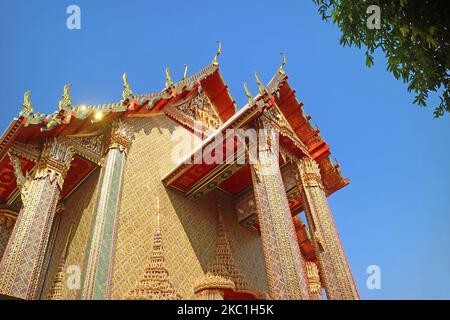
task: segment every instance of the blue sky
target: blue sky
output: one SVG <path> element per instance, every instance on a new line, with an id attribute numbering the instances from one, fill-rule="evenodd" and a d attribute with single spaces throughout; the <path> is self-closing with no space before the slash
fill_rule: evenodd
<path id="1" fill-rule="evenodd" d="M 95 104 L 118 101 L 121 97 L 121 74 L 126 71 L 133 90 L 138 93 L 159 91 L 164 85 L 164 67 L 170 66 L 174 80 L 181 78 L 184 64 L 188 64 L 191 74 L 210 62 L 216 50 L 216 40 L 223 40 L 223 54 L 220 58 L 222 74 L 239 106 L 246 104 L 242 83 L 246 81 L 253 92 L 257 92 L 252 73 L 257 70 L 264 82 L 270 80 L 280 62 L 280 50 L 286 53 L 288 63 L 285 68 L 305 110 L 319 126 L 324 137 L 331 145 L 333 156 L 339 160 L 344 175 L 350 179 L 350 185 L 331 196 L 330 202 L 362 299 L 450 299 L 450 122 L 448 116 L 438 120 L 432 118 L 433 108 L 421 108 L 412 105 L 413 95 L 407 93 L 406 86 L 385 71 L 385 61 L 382 55 L 377 56 L 374 68 L 366 69 L 363 51 L 339 46 L 339 31 L 332 25 L 321 20 L 312 1 L 275 0 L 243 1 L 138 1 L 74 0 L 70 1 L 0 0 L 0 131 L 4 130 L 10 121 L 20 110 L 23 93 L 31 88 L 34 107 L 41 112 L 52 112 L 56 109 L 65 83 L 72 83 L 73 103 Z M 81 7 L 81 30 L 67 30 L 66 25 L 66 9 L 71 3 Z M 366 267 L 374 264 L 381 267 L 381 290 L 369 290 L 366 286 Z"/>

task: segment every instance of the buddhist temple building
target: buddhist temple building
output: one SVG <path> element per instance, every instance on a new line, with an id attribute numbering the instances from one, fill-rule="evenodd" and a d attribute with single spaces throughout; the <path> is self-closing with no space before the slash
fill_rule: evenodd
<path id="1" fill-rule="evenodd" d="M 249 299 L 336 300 L 360 298 L 326 197 L 349 184 L 336 163 L 330 159 L 330 148 L 310 119 L 289 83 L 283 62 L 266 86 L 255 73 L 259 93 L 254 95 L 245 87 L 248 103 L 238 108 L 221 74 L 218 59 L 221 47 L 210 64 L 190 77 L 186 71 L 181 81 L 173 81 L 167 68 L 164 89 L 155 93 L 136 94 L 124 73 L 122 94 L 117 102 L 99 105 L 72 105 L 71 85 L 64 86 L 62 97 L 53 114 L 43 114 L 36 111 L 30 91 L 26 92 L 20 112 L 0 138 L 0 294 L 21 299 L 86 300 L 122 299 L 204 299 L 208 300 Z"/>

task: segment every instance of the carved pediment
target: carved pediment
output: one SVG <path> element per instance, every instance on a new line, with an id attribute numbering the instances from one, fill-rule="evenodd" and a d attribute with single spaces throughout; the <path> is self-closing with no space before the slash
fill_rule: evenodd
<path id="1" fill-rule="evenodd" d="M 273 126 L 279 130 L 280 134 L 287 137 L 292 141 L 301 149 L 306 151 L 307 150 L 305 146 L 301 141 L 293 129 L 288 121 L 276 105 L 267 110 L 264 113 L 265 117 L 271 124 Z"/>
<path id="2" fill-rule="evenodd" d="M 62 139 L 66 141 L 73 147 L 75 153 L 82 157 L 101 166 L 104 149 L 104 141 L 105 135 L 98 135 L 96 136 L 67 136 Z"/>
<path id="3" fill-rule="evenodd" d="M 281 112 L 277 106 L 273 106 L 273 107 L 266 111 L 265 114 L 268 119 L 277 127 L 283 132 L 288 132 L 294 136 L 294 132 L 287 120 Z"/>
<path id="4" fill-rule="evenodd" d="M 206 129 L 213 130 L 217 129 L 221 125 L 222 121 L 213 106 L 208 97 L 204 93 L 200 93 L 200 94 L 187 101 L 186 101 L 179 105 L 172 108 L 169 112 L 170 114 L 179 120 L 192 127 L 196 121 L 200 122 Z"/>

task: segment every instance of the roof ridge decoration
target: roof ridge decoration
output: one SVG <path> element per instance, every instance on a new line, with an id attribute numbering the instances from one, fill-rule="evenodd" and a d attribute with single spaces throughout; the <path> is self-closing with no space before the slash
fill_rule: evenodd
<path id="1" fill-rule="evenodd" d="M 280 53 L 282 56 L 282 62 L 279 68 L 279 73 L 284 75 L 285 73 L 284 69 L 283 68 L 286 63 L 286 54 L 285 56 L 284 52 L 280 52 Z"/>
<path id="2" fill-rule="evenodd" d="M 71 96 L 70 92 L 71 84 L 67 84 L 64 86 L 62 98 L 59 102 L 58 107 L 58 108 L 60 111 L 65 109 L 71 106 L 72 104 L 71 100 Z"/>
<path id="3" fill-rule="evenodd" d="M 243 85 L 246 96 L 248 101 L 248 105 L 253 105 L 254 101 L 254 97 L 253 96 L 249 90 L 246 82 L 244 82 Z"/>
<path id="4" fill-rule="evenodd" d="M 165 85 L 165 89 L 167 89 L 173 86 L 174 83 L 170 74 L 170 70 L 169 67 L 166 67 L 165 71 L 166 79 Z"/>
<path id="5" fill-rule="evenodd" d="M 19 117 L 23 118 L 22 122 L 24 127 L 31 125 L 41 125 L 41 131 L 49 131 L 62 124 L 69 124 L 72 117 L 83 120 L 94 114 L 95 115 L 99 114 L 99 119 L 93 118 L 92 123 L 98 122 L 103 116 L 113 112 L 124 112 L 129 110 L 133 110 L 135 105 L 146 104 L 147 109 L 151 109 L 156 102 L 162 99 L 168 99 L 178 92 L 180 92 L 184 89 L 191 90 L 197 85 L 200 85 L 200 81 L 212 74 L 218 69 L 218 57 L 222 51 L 221 41 L 218 41 L 218 48 L 212 62 L 196 73 L 188 77 L 187 74 L 187 65 L 185 65 L 184 75 L 181 81 L 173 82 L 168 67 L 166 70 L 166 86 L 160 92 L 156 92 L 143 94 L 134 94 L 128 81 L 126 72 L 122 76 L 123 87 L 121 100 L 117 102 L 93 105 L 72 105 L 70 93 L 70 84 L 65 85 L 62 98 L 59 102 L 58 106 L 58 110 L 50 114 L 35 112 L 31 99 L 31 89 L 25 92 Z"/>
<path id="6" fill-rule="evenodd" d="M 266 88 L 263 84 L 259 77 L 258 71 L 257 73 L 255 70 L 254 75 L 257 83 L 259 94 L 262 95 L 263 95 L 266 91 L 267 93 Z"/>
<path id="7" fill-rule="evenodd" d="M 264 295 L 257 292 L 249 282 L 245 278 L 236 264 L 231 251 L 229 242 L 226 233 L 223 219 L 221 211 L 221 207 L 219 202 L 218 209 L 218 221 L 216 247 L 216 254 L 213 260 L 209 264 L 205 274 L 197 283 L 194 287 L 194 292 L 198 293 L 204 290 L 212 290 L 216 289 L 223 290 L 231 290 L 238 293 L 244 293 L 252 295 L 256 298 L 263 297 Z"/>
<path id="8" fill-rule="evenodd" d="M 219 66 L 218 58 L 219 56 L 222 52 L 222 48 L 221 41 L 219 40 L 217 41 L 218 45 L 217 51 L 213 59 L 212 64 L 217 67 Z"/>
<path id="9" fill-rule="evenodd" d="M 182 81 L 186 79 L 187 78 L 188 70 L 188 65 L 185 64 L 184 67 L 184 71 L 182 79 Z"/>
<path id="10" fill-rule="evenodd" d="M 130 98 L 130 97 L 133 93 L 131 89 L 130 85 L 128 82 L 127 73 L 123 73 L 122 80 L 123 78 L 123 85 L 122 100 L 124 101 Z"/>
<path id="11" fill-rule="evenodd" d="M 29 116 L 31 113 L 32 115 L 34 111 L 30 96 L 31 94 L 31 90 L 29 90 L 24 93 L 24 94 L 22 106 L 22 110 L 20 111 L 19 116 Z"/>
<path id="12" fill-rule="evenodd" d="M 169 274 L 165 264 L 164 253 L 162 242 L 162 234 L 160 224 L 160 208 L 159 197 L 157 197 L 157 229 L 154 235 L 153 248 L 150 259 L 145 268 L 144 273 L 141 279 L 134 289 L 132 289 L 128 295 L 127 299 L 134 300 L 180 300 L 182 297 L 178 294 L 168 278 L 169 278 Z"/>

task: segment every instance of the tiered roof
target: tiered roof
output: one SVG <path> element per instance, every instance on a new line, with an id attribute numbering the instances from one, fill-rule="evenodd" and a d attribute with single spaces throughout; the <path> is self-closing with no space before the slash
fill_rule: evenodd
<path id="1" fill-rule="evenodd" d="M 308 155 L 318 162 L 328 195 L 348 184 L 348 180 L 343 177 L 337 164 L 331 160 L 329 147 L 320 134 L 319 130 L 311 125 L 310 116 L 305 115 L 302 103 L 297 100 L 295 93 L 288 83 L 288 77 L 281 66 L 269 83 L 265 86 L 258 80 L 259 95 L 253 97 L 249 96 L 249 103 L 239 110 L 229 92 L 220 72 L 217 57 L 220 50 L 212 62 L 204 68 L 190 77 L 185 76 L 180 82 L 173 82 L 168 69 L 166 75 L 166 85 L 161 92 L 145 94 L 137 94 L 133 92 L 126 76 L 123 77 L 123 85 L 122 100 L 113 103 L 96 105 L 72 105 L 70 94 L 70 86 L 65 86 L 62 98 L 55 113 L 46 115 L 35 112 L 29 91 L 25 96 L 22 110 L 18 118 L 13 120 L 0 139 L 0 205 L 11 207 L 18 194 L 12 164 L 7 153 L 14 149 L 25 150 L 28 155 L 21 158 L 23 171 L 31 171 L 35 167 L 38 156 L 33 150 L 47 138 L 62 136 L 76 137 L 100 135 L 105 132 L 106 125 L 116 118 L 145 117 L 154 114 L 164 113 L 188 129 L 193 131 L 183 120 L 173 116 L 169 111 L 171 107 L 177 106 L 202 94 L 206 95 L 222 121 L 220 127 L 204 139 L 202 149 L 206 148 L 213 140 L 214 136 L 224 134 L 225 130 L 231 128 L 241 128 L 270 108 L 275 104 L 281 111 L 282 115 L 292 130 L 293 135 L 288 131 L 281 130 L 280 142 L 288 151 L 298 157 Z M 189 157 L 167 174 L 163 180 L 166 185 L 180 190 L 188 196 L 196 197 L 204 193 L 205 183 L 212 182 L 211 185 L 233 196 L 238 196 L 251 187 L 251 176 L 249 166 L 225 168 L 219 165 L 189 164 Z M 63 186 L 62 197 L 67 197 L 97 166 L 90 160 L 77 155 L 74 159 Z M 226 172 L 225 178 L 212 181 Z M 301 209 L 301 205 L 296 207 L 296 212 Z"/>

